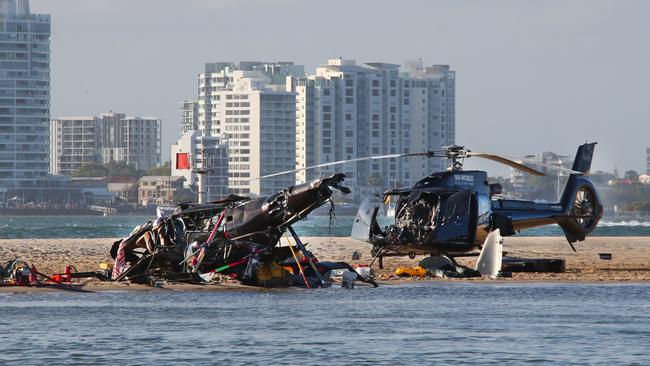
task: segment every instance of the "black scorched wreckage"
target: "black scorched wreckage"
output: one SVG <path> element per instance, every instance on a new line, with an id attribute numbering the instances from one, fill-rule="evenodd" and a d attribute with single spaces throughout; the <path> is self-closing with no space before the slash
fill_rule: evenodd
<path id="1" fill-rule="evenodd" d="M 271 196 L 256 198 L 241 197 L 232 195 L 222 200 L 203 204 L 180 204 L 172 214 L 160 217 L 134 229 L 130 236 L 113 244 L 111 254 L 115 261 L 113 280 L 152 283 L 159 279 L 193 282 L 209 281 L 216 273 L 230 276 L 247 285 L 268 286 L 303 286 L 309 288 L 326 286 L 332 269 L 345 269 L 356 272 L 348 263 L 318 261 L 305 247 L 291 225 L 302 219 L 315 209 L 330 201 L 333 188 L 346 194 L 351 191 L 342 185 L 345 176 L 340 173 L 308 183 L 289 187 Z M 359 280 L 375 284 L 371 279 L 358 276 Z M 278 245 L 284 237 L 289 245 L 283 246 Z M 294 239 L 292 245 L 289 235 Z"/>

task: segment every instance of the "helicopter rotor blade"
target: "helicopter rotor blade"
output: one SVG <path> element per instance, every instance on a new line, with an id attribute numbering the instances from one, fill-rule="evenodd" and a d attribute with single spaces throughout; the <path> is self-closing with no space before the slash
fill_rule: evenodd
<path id="1" fill-rule="evenodd" d="M 422 153 L 402 154 L 396 154 L 373 156 L 358 158 L 356 158 L 324 163 L 302 168 L 275 173 L 262 176 L 255 178 L 250 179 L 249 181 L 253 181 L 292 173 L 302 171 L 318 168 L 331 166 L 363 161 L 372 160 L 376 160 L 393 158 L 397 158 L 407 156 L 420 156 L 411 154 L 420 154 L 425 157 L 427 152 Z"/>
<path id="2" fill-rule="evenodd" d="M 585 175 L 585 173 L 583 172 L 570 169 L 559 166 L 535 161 L 526 159 L 517 159 L 523 162 L 528 164 L 540 166 L 545 168 L 559 171 L 564 172 L 571 174 L 581 175 Z"/>
<path id="3" fill-rule="evenodd" d="M 546 174 L 514 161 L 494 154 L 481 153 L 473 152 L 468 152 L 467 155 L 469 157 L 478 157 L 497 162 L 525 172 L 529 174 L 538 176 L 542 176 L 546 175 Z"/>

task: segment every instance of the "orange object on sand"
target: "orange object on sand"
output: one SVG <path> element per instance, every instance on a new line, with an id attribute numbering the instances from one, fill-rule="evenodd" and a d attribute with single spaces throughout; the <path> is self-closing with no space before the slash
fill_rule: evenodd
<path id="1" fill-rule="evenodd" d="M 404 277 L 402 276 L 419 277 L 423 277 L 426 275 L 426 271 L 427 270 L 422 267 L 419 266 L 415 267 L 400 267 L 395 270 L 395 273 L 399 276 Z"/>

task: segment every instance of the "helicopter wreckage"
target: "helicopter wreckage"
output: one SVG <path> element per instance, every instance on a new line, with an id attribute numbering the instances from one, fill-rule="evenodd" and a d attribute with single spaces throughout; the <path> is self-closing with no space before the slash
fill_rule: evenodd
<path id="1" fill-rule="evenodd" d="M 383 196 L 385 202 L 390 200 L 396 202 L 394 222 L 381 229 L 377 219 L 379 208 L 366 199 L 360 206 L 352 227 L 351 237 L 371 244 L 373 258 L 368 267 L 378 260 L 381 270 L 384 257 L 427 255 L 420 265 L 426 261 L 437 271 L 447 269 L 452 277 L 497 276 L 506 268 L 525 267 L 525 271 L 533 271 L 552 264 L 556 271 L 562 271 L 565 263 L 537 263 L 505 256 L 503 252 L 503 238 L 525 229 L 554 224 L 560 225 L 572 249 L 574 242 L 581 241 L 594 230 L 603 214 L 603 207 L 594 185 L 588 177 L 596 143 L 585 143 L 579 147 L 571 169 L 530 162 L 567 173 L 567 181 L 561 199 L 556 204 L 509 199 L 501 195 L 501 185 L 488 183 L 486 171 L 463 170 L 463 160 L 472 157 L 480 157 L 498 162 L 533 175 L 545 174 L 526 165 L 498 155 L 472 152 L 464 147 L 454 145 L 435 151 L 365 157 L 332 162 L 255 178 L 261 179 L 307 169 L 371 160 L 407 157 L 435 157 L 448 159 L 448 171 L 435 172 L 423 178 L 410 187 L 387 190 Z M 217 282 L 228 277 L 243 284 L 263 287 L 296 286 L 311 288 L 330 286 L 334 272 L 343 277 L 341 283 L 358 280 L 377 286 L 368 268 L 358 271 L 345 262 L 319 261 L 306 247 L 292 226 L 318 208 L 332 201 L 333 191 L 349 194 L 351 190 L 343 185 L 345 175 L 339 173 L 307 183 L 291 186 L 269 196 L 252 198 L 233 195 L 206 204 L 180 203 L 171 214 L 160 216 L 134 229 L 129 236 L 114 242 L 110 251 L 114 264 L 109 272 L 102 274 L 101 279 L 157 285 L 159 281 L 198 283 Z M 24 278 L 27 272 L 40 274 L 24 265 L 0 271 L 0 278 L 15 272 L 15 278 Z M 478 256 L 474 269 L 457 264 L 455 257 Z"/>
<path id="2" fill-rule="evenodd" d="M 546 168 L 564 170 L 569 176 L 560 202 L 551 204 L 501 198 L 501 185 L 488 183 L 486 171 L 463 170 L 463 160 L 470 157 L 479 157 L 498 162 L 533 175 L 545 174 L 526 165 L 498 155 L 474 152 L 455 145 L 436 151 L 366 157 L 321 164 L 306 169 L 370 160 L 414 156 L 446 158 L 450 163 L 447 171 L 435 172 L 415 183 L 412 187 L 390 190 L 384 193 L 384 201 L 394 197 L 396 204 L 395 222 L 381 229 L 377 221 L 378 208 L 366 200 L 361 205 L 354 221 L 351 237 L 372 244 L 373 261 L 379 258 L 379 267 L 383 268 L 383 257 L 428 255 L 446 260 L 446 267 L 465 276 L 485 275 L 497 276 L 507 261 L 518 263 L 518 258 L 503 258 L 503 237 L 513 235 L 520 230 L 557 223 L 563 230 L 570 245 L 585 238 L 596 226 L 602 216 L 603 208 L 595 187 L 588 177 L 594 150 L 595 142 L 579 146 L 572 170 L 531 162 Z M 263 286 L 296 285 L 310 288 L 326 286 L 332 270 L 343 269 L 355 274 L 362 281 L 376 285 L 370 277 L 361 276 L 346 262 L 320 262 L 307 250 L 292 226 L 315 209 L 331 201 L 332 189 L 346 194 L 351 191 L 342 185 L 344 174 L 336 174 L 329 177 L 290 187 L 274 195 L 258 198 L 232 196 L 207 204 L 180 204 L 173 214 L 151 221 L 135 230 L 130 236 L 114 244 L 111 253 L 115 261 L 113 279 L 146 282 L 156 278 L 164 278 L 191 281 L 208 280 L 217 273 L 228 275 L 245 284 Z M 459 265 L 454 258 L 478 255 L 476 267 L 472 269 Z M 282 236 L 287 236 L 289 232 L 295 244 L 279 246 Z M 263 176 L 259 179 L 295 172 L 295 170 Z"/>
<path id="3" fill-rule="evenodd" d="M 228 276 L 247 285 L 270 287 L 275 286 L 327 287 L 333 270 L 346 270 L 361 281 L 376 285 L 372 278 L 361 276 L 348 263 L 320 261 L 306 248 L 292 226 L 315 209 L 331 201 L 332 190 L 337 190 L 344 194 L 351 193 L 343 184 L 345 174 L 336 174 L 329 177 L 290 187 L 270 196 L 253 198 L 231 195 L 222 200 L 201 204 L 188 203 L 179 205 L 171 215 L 160 217 L 134 229 L 130 236 L 114 243 L 110 254 L 115 260 L 112 275 L 112 280 L 152 284 L 158 279 L 195 283 L 208 282 L 217 274 Z M 283 235 L 289 246 L 279 246 Z M 291 245 L 288 232 L 294 241 Z"/>

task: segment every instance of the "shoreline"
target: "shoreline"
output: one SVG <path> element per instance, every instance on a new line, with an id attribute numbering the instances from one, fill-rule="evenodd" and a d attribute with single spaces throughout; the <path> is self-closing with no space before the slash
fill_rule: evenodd
<path id="1" fill-rule="evenodd" d="M 283 287 L 267 288 L 233 284 L 207 284 L 203 285 L 185 284 L 169 284 L 162 287 L 154 287 L 138 284 L 92 282 L 76 288 L 83 291 L 30 286 L 0 286 L 0 294 L 16 295 L 38 293 L 67 293 L 72 295 L 94 293 L 127 293 L 144 292 L 148 293 L 155 292 L 209 292 L 232 291 L 273 292 L 296 291 L 303 291 L 307 289 L 294 287 Z M 437 278 L 413 279 L 407 279 L 384 281 L 378 281 L 379 287 L 387 287 L 409 285 L 467 285 L 490 286 L 516 286 L 547 285 L 551 286 L 564 285 L 611 286 L 623 286 L 650 285 L 650 281 L 635 280 L 629 281 L 596 281 L 574 280 L 555 280 L 551 281 L 537 280 L 523 280 L 509 281 L 505 279 L 489 279 L 485 278 L 465 279 Z M 355 287 L 373 288 L 372 286 L 356 281 Z M 331 288 L 340 288 L 340 282 L 332 283 Z"/>
<path id="2" fill-rule="evenodd" d="M 491 280 L 486 278 L 454 279 L 448 278 L 434 278 L 414 279 L 398 277 L 394 274 L 394 269 L 401 266 L 414 267 L 424 257 L 420 256 L 412 260 L 407 257 L 384 257 L 385 269 L 379 270 L 376 262 L 372 267 L 379 285 L 392 285 L 418 283 L 472 283 L 476 284 L 553 283 L 615 284 L 650 283 L 650 237 L 589 237 L 583 242 L 575 243 L 577 252 L 573 252 L 563 237 L 505 237 L 504 250 L 510 256 L 525 258 L 562 258 L 566 260 L 566 271 L 562 273 L 513 273 L 512 277 Z M 109 253 L 110 246 L 117 238 L 78 239 L 0 239 L 0 265 L 4 266 L 7 261 L 18 258 L 36 266 L 39 271 L 47 274 L 60 273 L 68 265 L 74 265 L 79 272 L 99 270 L 99 262 L 112 262 Z M 352 264 L 368 264 L 371 260 L 370 245 L 347 237 L 302 237 L 308 248 L 322 261 L 346 261 Z M 247 290 L 269 290 L 237 284 L 202 285 L 166 284 L 162 289 L 141 285 L 84 280 L 84 289 L 92 291 L 196 291 Z M 14 293 L 52 291 L 63 291 L 59 289 L 48 289 L 29 287 L 0 287 L 0 293 Z M 458 258 L 458 262 L 472 268 L 476 258 Z M 601 260 L 597 253 L 612 253 L 612 260 Z M 350 260 L 354 250 L 361 253 L 361 260 Z"/>

